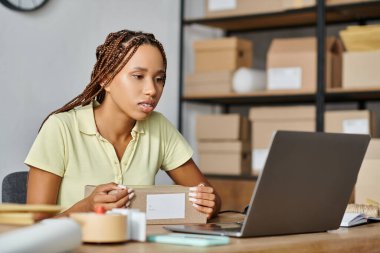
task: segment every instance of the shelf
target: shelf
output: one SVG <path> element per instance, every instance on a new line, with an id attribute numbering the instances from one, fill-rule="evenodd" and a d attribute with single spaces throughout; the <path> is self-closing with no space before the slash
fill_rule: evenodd
<path id="1" fill-rule="evenodd" d="M 203 103 L 224 104 L 233 104 L 237 105 L 252 104 L 261 105 L 277 103 L 278 104 L 301 103 L 308 103 L 315 102 L 315 94 L 312 92 L 301 92 L 297 90 L 291 90 L 287 91 L 260 91 L 252 93 L 233 93 L 213 95 L 201 94 L 203 95 L 183 96 L 182 101 Z"/>
<path id="2" fill-rule="evenodd" d="M 310 7 L 306 8 L 288 10 L 280 12 L 239 16 L 237 16 L 214 18 L 188 19 L 183 21 L 185 25 L 198 24 L 216 28 L 220 28 L 228 32 L 236 32 L 258 30 L 262 30 L 313 26 L 316 25 L 317 16 L 315 7 Z M 369 2 L 350 4 L 327 6 L 326 9 L 326 24 L 334 24 L 372 20 L 380 18 L 380 1 L 372 1 L 374 2 Z"/>
<path id="3" fill-rule="evenodd" d="M 256 181 L 258 177 L 259 176 L 249 175 L 221 175 L 209 174 L 205 174 L 206 178 L 211 179 L 222 179 L 229 180 L 227 179 L 242 180 L 249 180 Z"/>
<path id="4" fill-rule="evenodd" d="M 182 101 L 210 104 L 243 105 L 252 105 L 281 104 L 304 103 L 314 103 L 316 100 L 316 94 L 312 92 L 304 92 L 295 90 L 295 91 L 290 90 L 288 91 L 263 91 L 252 93 L 246 93 L 242 94 L 234 93 L 213 95 L 201 94 L 203 95 L 183 96 Z M 333 88 L 327 89 L 325 97 L 326 102 L 356 102 L 376 100 L 380 100 L 380 87 L 378 88 L 369 88 L 351 89 Z"/>

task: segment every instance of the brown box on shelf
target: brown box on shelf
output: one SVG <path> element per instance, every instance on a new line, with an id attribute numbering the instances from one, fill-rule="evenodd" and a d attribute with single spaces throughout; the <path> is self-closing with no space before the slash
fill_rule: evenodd
<path id="1" fill-rule="evenodd" d="M 371 139 L 366 155 L 360 169 L 357 181 L 355 187 L 355 203 L 360 204 L 370 204 L 374 201 L 380 203 L 380 186 L 379 182 L 380 178 L 380 139 Z"/>
<path id="2" fill-rule="evenodd" d="M 195 72 L 220 71 L 233 71 L 241 67 L 252 67 L 252 42 L 249 40 L 242 39 L 235 37 L 231 37 L 227 38 L 223 38 L 204 40 L 194 41 L 195 59 Z"/>
<path id="3" fill-rule="evenodd" d="M 205 17 L 224 17 L 231 16 L 248 15 L 264 13 L 279 12 L 284 10 L 283 0 L 268 0 L 264 1 L 246 0 L 241 0 L 231 1 L 227 4 L 219 0 L 206 0 Z"/>
<path id="4" fill-rule="evenodd" d="M 377 1 L 375 0 L 326 0 L 326 4 L 329 5 L 335 5 L 344 4 L 357 3 L 361 3 L 366 2 Z"/>
<path id="5" fill-rule="evenodd" d="M 251 166 L 250 143 L 247 141 L 230 141 L 226 142 L 210 141 L 211 142 L 200 141 L 198 143 L 198 147 L 200 164 L 200 168 L 203 173 L 208 174 L 236 175 L 249 175 L 251 170 Z"/>
<path id="6" fill-rule="evenodd" d="M 379 69 L 380 57 L 380 50 L 378 51 L 372 51 L 350 52 L 344 52 L 343 57 L 343 65 L 342 76 L 343 74 L 342 87 L 345 88 L 361 88 L 380 87 L 380 73 Z"/>
<path id="7" fill-rule="evenodd" d="M 250 124 L 248 119 L 244 117 L 239 114 L 211 114 L 207 115 L 198 115 L 196 121 L 196 135 L 198 140 L 207 141 L 227 141 L 242 140 L 249 141 L 250 137 Z"/>
<path id="8" fill-rule="evenodd" d="M 187 75 L 186 75 L 185 80 L 185 84 L 184 95 L 196 95 L 203 94 L 207 95 L 220 94 L 225 94 L 232 93 L 232 83 L 233 71 L 214 71 L 210 72 L 199 72 Z"/>
<path id="9" fill-rule="evenodd" d="M 315 6 L 316 2 L 316 0 L 283 0 L 283 5 L 284 9 L 295 9 L 304 8 L 308 7 Z"/>
<path id="10" fill-rule="evenodd" d="M 262 169 L 264 165 L 274 133 L 279 130 L 306 131 L 315 131 L 316 122 L 315 121 L 316 112 L 314 106 L 286 106 L 282 107 L 254 107 L 250 109 L 249 116 L 252 128 L 251 132 L 252 134 L 252 168 L 254 174 L 258 174 Z"/>
<path id="11" fill-rule="evenodd" d="M 268 90 L 280 90 L 295 89 L 314 92 L 316 91 L 317 71 L 317 42 L 315 37 L 308 37 L 304 38 L 274 39 L 271 44 L 267 56 Z M 329 36 L 326 40 L 326 87 L 341 87 L 341 66 L 343 46 L 340 40 Z"/>
<path id="12" fill-rule="evenodd" d="M 147 224 L 173 224 L 196 223 L 206 223 L 207 219 L 206 215 L 197 211 L 188 200 L 189 187 L 177 185 L 139 186 L 127 186 L 134 189 L 135 196 L 131 201 L 130 208 L 134 208 L 146 213 Z M 175 209 L 178 211 L 174 213 L 167 212 L 166 208 L 162 209 L 162 205 L 156 205 L 157 202 L 165 203 L 170 202 L 171 209 Z M 96 186 L 90 185 L 85 185 L 85 197 L 89 196 L 92 193 Z"/>
<path id="13" fill-rule="evenodd" d="M 350 133 L 369 134 L 373 137 L 376 137 L 376 126 L 374 117 L 374 113 L 368 110 L 342 110 L 338 111 L 325 111 L 325 132 L 338 133 Z"/>

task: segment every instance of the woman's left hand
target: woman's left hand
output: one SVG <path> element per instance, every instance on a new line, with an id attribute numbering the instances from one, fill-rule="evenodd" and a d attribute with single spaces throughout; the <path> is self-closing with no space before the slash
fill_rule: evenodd
<path id="1" fill-rule="evenodd" d="M 210 186 L 206 186 L 206 185 L 202 183 L 195 187 L 190 187 L 189 197 L 189 201 L 191 201 L 196 209 L 201 212 L 207 214 L 207 219 L 209 219 L 214 216 L 217 210 L 216 199 L 216 195 L 214 189 Z"/>

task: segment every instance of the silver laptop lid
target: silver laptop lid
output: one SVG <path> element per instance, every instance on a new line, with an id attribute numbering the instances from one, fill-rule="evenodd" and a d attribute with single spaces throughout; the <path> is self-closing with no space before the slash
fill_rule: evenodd
<path id="1" fill-rule="evenodd" d="M 278 131 L 274 138 L 263 170 L 258 180 L 242 230 L 242 237 L 300 233 L 324 231 L 338 228 L 348 202 L 370 139 L 370 135 L 320 133 L 304 132 Z"/>

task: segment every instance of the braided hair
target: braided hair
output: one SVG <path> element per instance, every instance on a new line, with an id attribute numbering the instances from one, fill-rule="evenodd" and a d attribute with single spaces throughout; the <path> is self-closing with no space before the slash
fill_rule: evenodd
<path id="1" fill-rule="evenodd" d="M 164 68 L 166 71 L 167 63 L 166 55 L 162 45 L 155 37 L 153 34 L 126 30 L 121 30 L 121 31 L 110 33 L 103 44 L 98 46 L 96 50 L 96 58 L 97 60 L 91 74 L 91 80 L 82 93 L 77 96 L 60 108 L 52 112 L 46 117 L 41 125 L 41 128 L 50 115 L 68 111 L 78 106 L 83 106 L 87 105 L 94 100 L 101 104 L 105 97 L 105 91 L 104 89 L 128 62 L 141 45 L 151 45 L 159 49 L 163 58 Z M 165 75 L 164 77 L 163 83 L 165 83 Z"/>

